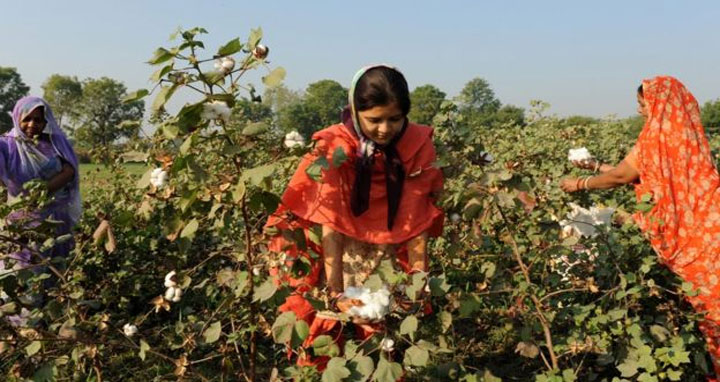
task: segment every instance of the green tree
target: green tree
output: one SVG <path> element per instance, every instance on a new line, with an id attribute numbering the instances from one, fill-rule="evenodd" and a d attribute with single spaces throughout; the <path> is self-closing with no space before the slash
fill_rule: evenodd
<path id="1" fill-rule="evenodd" d="M 348 90 L 342 87 L 338 82 L 331 80 L 320 80 L 309 85 L 306 90 L 304 101 L 310 112 L 314 114 L 316 118 L 313 122 L 316 130 L 321 129 L 329 125 L 334 124 L 339 122 L 342 109 L 348 102 Z"/>
<path id="2" fill-rule="evenodd" d="M 495 117 L 495 125 L 505 125 L 509 124 L 513 125 L 524 126 L 525 124 L 525 117 L 523 108 L 512 105 L 504 105 L 496 112 Z"/>
<path id="3" fill-rule="evenodd" d="M 339 122 L 341 110 L 347 103 L 347 90 L 334 80 L 320 80 L 309 85 L 304 94 L 298 99 L 288 92 L 275 93 L 284 97 L 282 104 L 278 104 L 279 98 L 270 101 L 280 105 L 275 109 L 277 113 L 277 124 L 282 131 L 290 131 L 295 130 L 301 133 L 305 138 L 309 138 L 314 132 L 327 126 Z"/>
<path id="4" fill-rule="evenodd" d="M 53 74 L 43 83 L 42 88 L 44 92 L 43 96 L 51 106 L 56 117 L 59 126 L 63 127 L 63 122 L 67 123 L 69 119 L 72 119 L 76 113 L 78 104 L 82 98 L 82 83 L 76 77 L 66 76 L 58 74 Z M 72 132 L 72 128 L 67 129 Z"/>
<path id="5" fill-rule="evenodd" d="M 446 94 L 432 84 L 427 84 L 415 88 L 410 94 L 412 107 L 409 115 L 409 119 L 414 122 L 421 124 L 428 125 L 432 124 L 433 117 L 440 111 L 440 107 L 446 96 Z"/>
<path id="6" fill-rule="evenodd" d="M 709 128 L 716 129 L 720 128 L 720 98 L 713 101 L 707 101 L 701 109 L 701 116 L 702 122 L 704 127 Z"/>
<path id="7" fill-rule="evenodd" d="M 459 111 L 467 120 L 471 124 L 489 125 L 493 122 L 495 114 L 501 107 L 501 103 L 495 96 L 494 92 L 486 80 L 478 77 L 471 80 L 464 86 L 458 98 L 459 104 Z"/>
<path id="8" fill-rule="evenodd" d="M 270 107 L 274 113 L 278 113 L 284 108 L 293 104 L 301 102 L 303 97 L 301 92 L 289 89 L 284 85 L 278 85 L 280 86 L 266 88 L 266 89 L 263 95 L 263 99 L 262 103 Z"/>
<path id="9" fill-rule="evenodd" d="M 0 132 L 4 132 L 10 130 L 12 127 L 12 119 L 11 114 L 14 106 L 17 101 L 24 96 L 27 95 L 30 89 L 22 80 L 20 75 L 15 68 L 7 67 L 0 67 Z"/>
<path id="10" fill-rule="evenodd" d="M 106 77 L 98 79 L 88 79 L 83 82 L 82 97 L 78 104 L 78 127 L 75 132 L 75 137 L 78 142 L 92 147 L 99 145 L 106 147 L 121 138 L 130 138 L 138 134 L 139 124 L 135 123 L 122 123 L 128 121 L 136 122 L 142 118 L 144 110 L 144 101 L 138 101 L 127 103 L 121 102 L 128 92 L 125 85 L 120 82 Z"/>

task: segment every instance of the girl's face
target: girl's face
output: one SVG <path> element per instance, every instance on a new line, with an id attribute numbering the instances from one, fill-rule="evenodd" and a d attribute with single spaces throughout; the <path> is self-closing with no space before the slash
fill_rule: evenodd
<path id="1" fill-rule="evenodd" d="M 387 105 L 376 106 L 364 111 L 359 111 L 358 114 L 361 130 L 368 138 L 381 145 L 387 144 L 401 131 L 405 121 L 405 116 L 396 103 L 392 103 Z"/>
<path id="2" fill-rule="evenodd" d="M 637 97 L 638 105 L 637 112 L 641 115 L 646 118 L 648 117 L 648 113 L 646 104 L 644 98 L 639 94 L 641 93 L 637 93 Z"/>

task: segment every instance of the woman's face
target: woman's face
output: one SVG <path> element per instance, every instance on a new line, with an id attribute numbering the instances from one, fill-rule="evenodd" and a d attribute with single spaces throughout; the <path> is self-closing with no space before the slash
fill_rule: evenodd
<path id="1" fill-rule="evenodd" d="M 387 105 L 378 106 L 362 111 L 358 112 L 359 119 L 361 130 L 367 137 L 376 143 L 382 145 L 388 144 L 402 129 L 406 117 L 396 103 L 392 103 Z"/>
<path id="2" fill-rule="evenodd" d="M 648 117 L 648 113 L 646 104 L 644 99 L 642 95 L 638 92 L 637 95 L 638 106 L 637 111 L 639 114 L 646 118 Z"/>
<path id="3" fill-rule="evenodd" d="M 20 127 L 23 132 L 27 137 L 31 138 L 41 133 L 44 129 L 47 123 L 44 114 L 44 107 L 37 107 L 24 117 L 20 122 Z"/>

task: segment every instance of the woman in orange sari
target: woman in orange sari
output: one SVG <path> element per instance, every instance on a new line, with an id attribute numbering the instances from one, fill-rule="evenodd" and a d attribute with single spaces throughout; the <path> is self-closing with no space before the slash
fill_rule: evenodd
<path id="1" fill-rule="evenodd" d="M 317 312 L 307 298 L 321 290 L 330 300 L 329 309 L 345 312 L 363 303 L 358 300 L 343 297 L 343 291 L 350 286 L 361 286 L 383 260 L 390 260 L 399 268 L 408 273 L 427 270 L 426 244 L 428 236 L 437 236 L 442 230 L 443 212 L 434 205 L 443 183 L 441 171 L 433 165 L 436 158 L 432 138 L 432 128 L 409 122 L 410 98 L 406 80 L 397 69 L 384 65 L 362 68 L 355 76 L 349 92 L 349 104 L 342 114 L 342 122 L 319 131 L 313 135 L 314 149 L 303 157 L 283 196 L 281 205 L 268 221 L 266 231 L 273 235 L 269 250 L 287 255 L 289 268 L 302 263 L 310 265 L 300 273 L 274 271 L 277 282 L 287 282 L 295 290 L 280 308 L 282 312 L 293 311 L 298 319 L 310 323 L 310 333 L 302 347 L 308 349 L 319 335 L 333 332 L 339 338 L 340 321 Z M 298 358 L 299 364 L 316 365 L 322 369 L 328 357 L 312 357 L 306 353 Z M 369 336 L 377 328 L 369 322 L 358 319 L 354 322 Z M 310 175 L 319 162 L 324 163 L 323 171 L 314 180 Z"/>
<path id="2" fill-rule="evenodd" d="M 696 98 L 674 77 L 661 76 L 643 81 L 638 91 L 639 112 L 647 118 L 635 146 L 618 167 L 588 165 L 602 170 L 602 174 L 594 177 L 562 179 L 561 187 L 569 193 L 582 189 L 606 189 L 639 180 L 635 185 L 637 199 L 650 194 L 655 206 L 647 213 L 637 213 L 632 217 L 649 239 L 660 260 L 684 280 L 692 283 L 700 294 L 687 298 L 697 310 L 706 314 L 699 328 L 705 334 L 708 350 L 712 357 L 716 374 L 720 375 L 720 178 L 713 162 L 708 141 L 701 123 L 699 107 Z"/>

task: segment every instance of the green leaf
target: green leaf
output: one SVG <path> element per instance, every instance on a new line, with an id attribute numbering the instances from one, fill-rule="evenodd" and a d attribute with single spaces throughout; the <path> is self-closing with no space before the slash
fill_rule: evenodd
<path id="1" fill-rule="evenodd" d="M 400 326 L 400 335 L 409 335 L 414 338 L 414 334 L 418 327 L 418 319 L 414 316 L 410 315 L 405 318 L 402 322 Z"/>
<path id="2" fill-rule="evenodd" d="M 324 156 L 320 156 L 311 164 L 307 167 L 305 171 L 308 176 L 313 180 L 317 182 L 320 182 L 322 178 L 322 171 L 329 169 L 329 164 L 327 160 Z"/>
<path id="3" fill-rule="evenodd" d="M 563 382 L 574 382 L 578 379 L 573 369 L 564 369 L 562 373 L 563 378 Z"/>
<path id="4" fill-rule="evenodd" d="M 281 314 L 275 321 L 272 326 L 271 330 L 274 341 L 279 344 L 284 344 L 289 343 L 292 337 L 293 331 L 296 321 L 296 317 L 295 313 L 290 311 Z"/>
<path id="5" fill-rule="evenodd" d="M 274 173 L 276 168 L 276 164 L 266 164 L 268 165 L 263 165 L 247 170 L 242 174 L 241 179 L 245 180 L 249 180 L 251 185 L 255 186 L 259 186 L 263 183 L 270 179 L 270 178 Z"/>
<path id="6" fill-rule="evenodd" d="M 240 38 L 236 38 L 231 40 L 221 47 L 219 49 L 217 53 L 218 56 L 226 56 L 234 54 L 238 52 L 242 49 L 242 44 L 239 39 Z"/>
<path id="7" fill-rule="evenodd" d="M 42 345 L 43 344 L 39 341 L 34 341 L 29 344 L 29 345 L 25 347 L 25 351 L 28 356 L 32 356 L 36 354 L 41 349 Z"/>
<path id="8" fill-rule="evenodd" d="M 328 335 L 320 335 L 314 340 L 312 345 L 315 356 L 336 356 L 339 352 L 339 347 L 334 341 L 332 337 Z"/>
<path id="9" fill-rule="evenodd" d="M 177 85 L 173 85 L 171 86 L 161 86 L 159 91 L 152 105 L 152 110 L 157 111 L 163 108 L 166 103 L 170 99 L 177 88 Z"/>
<path id="10" fill-rule="evenodd" d="M 54 362 L 47 362 L 37 369 L 33 375 L 32 380 L 34 382 L 52 382 L 56 381 L 56 377 L 58 373 L 57 367 L 55 366 Z"/>
<path id="11" fill-rule="evenodd" d="M 451 288 L 451 285 L 447 283 L 445 275 L 444 274 L 437 277 L 430 278 L 428 282 L 432 296 L 439 297 L 447 295 Z"/>
<path id="12" fill-rule="evenodd" d="M 428 351 L 417 346 L 412 346 L 406 350 L 404 355 L 404 359 L 403 364 L 411 366 L 416 366 L 425 367 L 429 359 L 429 353 Z"/>
<path id="13" fill-rule="evenodd" d="M 333 153 L 332 160 L 332 165 L 335 169 L 336 168 L 343 164 L 347 159 L 347 155 L 342 147 L 337 147 Z"/>
<path id="14" fill-rule="evenodd" d="M 266 87 L 271 88 L 275 87 L 280 85 L 284 79 L 286 75 L 285 69 L 281 67 L 277 67 L 270 72 L 267 76 L 262 77 L 262 80 Z"/>
<path id="15" fill-rule="evenodd" d="M 209 343 L 208 344 L 216 342 L 220 337 L 222 333 L 222 325 L 220 321 L 216 321 L 209 326 L 204 332 L 203 335 L 205 343 Z"/>
<path id="16" fill-rule="evenodd" d="M 174 69 L 174 63 L 170 63 L 170 64 L 165 66 L 160 69 L 159 69 L 152 74 L 150 78 L 151 81 L 156 82 L 160 81 L 163 77 Z"/>
<path id="17" fill-rule="evenodd" d="M 373 381 L 380 382 L 396 382 L 402 375 L 402 367 L 399 363 L 390 362 L 383 356 L 381 356 L 376 369 L 373 379 Z"/>
<path id="18" fill-rule="evenodd" d="M 262 28 L 255 28 L 257 29 L 252 29 L 248 38 L 248 40 L 247 44 L 248 50 L 252 51 L 257 45 L 261 40 L 263 36 L 263 33 Z"/>
<path id="19" fill-rule="evenodd" d="M 268 124 L 267 124 L 263 122 L 254 122 L 249 124 L 242 130 L 242 134 L 248 136 L 254 136 L 264 132 L 269 128 Z"/>
<path id="20" fill-rule="evenodd" d="M 330 359 L 322 375 L 322 382 L 338 382 L 351 375 L 350 370 L 345 366 L 347 361 L 343 358 L 335 357 Z"/>
<path id="21" fill-rule="evenodd" d="M 192 219 L 191 221 L 187 223 L 181 232 L 180 235 L 181 238 L 186 238 L 191 239 L 194 237 L 197 230 L 199 226 L 197 219 Z"/>
<path id="22" fill-rule="evenodd" d="M 358 355 L 349 360 L 346 366 L 350 369 L 351 373 L 349 381 L 356 382 L 364 382 L 368 380 L 371 376 L 375 368 L 374 362 L 371 357 Z"/>
<path id="23" fill-rule="evenodd" d="M 164 48 L 158 48 L 154 53 L 152 58 L 147 62 L 152 65 L 156 65 L 162 63 L 171 59 L 175 56 L 174 55 L 173 53 Z"/>
<path id="24" fill-rule="evenodd" d="M 267 279 L 265 282 L 260 285 L 254 290 L 253 301 L 256 302 L 258 301 L 263 302 L 273 297 L 277 290 L 277 286 L 275 284 L 271 279 Z"/>
<path id="25" fill-rule="evenodd" d="M 309 327 L 306 321 L 302 320 L 297 320 L 299 321 L 296 321 L 294 330 L 299 340 L 303 341 L 308 337 L 309 333 Z"/>
<path id="26" fill-rule="evenodd" d="M 151 349 L 150 348 L 146 341 L 141 339 L 140 342 L 140 347 L 138 355 L 140 359 L 144 361 L 146 358 L 146 352 Z"/>
<path id="27" fill-rule="evenodd" d="M 148 95 L 149 93 L 150 92 L 146 89 L 140 89 L 126 95 L 122 100 L 123 103 L 131 103 L 140 99 Z"/>
<path id="28" fill-rule="evenodd" d="M 187 154 L 190 150 L 195 140 L 196 135 L 193 134 L 188 136 L 180 147 L 180 153 L 183 154 Z"/>

